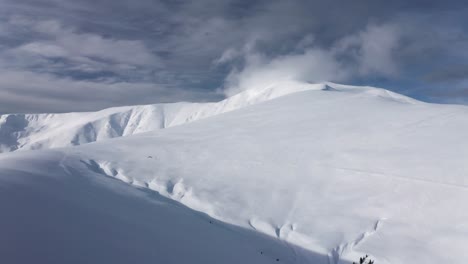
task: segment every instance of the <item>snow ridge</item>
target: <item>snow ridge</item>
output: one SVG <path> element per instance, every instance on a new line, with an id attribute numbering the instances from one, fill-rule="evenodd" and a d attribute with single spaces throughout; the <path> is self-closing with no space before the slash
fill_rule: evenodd
<path id="1" fill-rule="evenodd" d="M 286 95 L 304 91 L 315 90 L 325 92 L 345 92 L 379 97 L 405 103 L 413 103 L 417 101 L 407 97 L 393 93 L 387 90 L 369 87 L 361 87 L 341 85 L 330 83 L 313 84 L 292 82 L 284 82 L 273 85 L 247 90 L 217 103 L 184 103 L 162 104 L 131 106 L 110 108 L 95 112 L 52 114 L 12 114 L 0 115 L 0 153 L 22 150 L 42 149 L 73 146 L 113 138 L 132 135 L 140 133 L 158 130 L 191 122 L 238 109 Z"/>

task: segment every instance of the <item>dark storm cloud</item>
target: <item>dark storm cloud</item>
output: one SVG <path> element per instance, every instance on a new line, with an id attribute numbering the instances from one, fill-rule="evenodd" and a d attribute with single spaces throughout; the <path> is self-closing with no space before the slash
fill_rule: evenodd
<path id="1" fill-rule="evenodd" d="M 407 91 L 415 97 L 426 91 L 439 93 L 441 98 L 452 98 L 451 85 L 458 89 L 461 81 L 450 78 L 464 78 L 464 71 L 452 70 L 459 65 L 468 65 L 466 11 L 464 1 L 307 1 L 303 0 L 283 1 L 243 1 L 209 0 L 192 1 L 146 0 L 135 1 L 127 0 L 0 0 L 0 112 L 76 111 L 91 110 L 116 105 L 188 100 L 195 101 L 220 99 L 220 88 L 228 95 L 263 83 L 291 79 L 305 81 L 331 81 L 377 85 L 386 84 L 398 91 Z M 456 100 L 463 94 L 455 93 Z M 443 87 L 439 79 L 444 78 Z"/>

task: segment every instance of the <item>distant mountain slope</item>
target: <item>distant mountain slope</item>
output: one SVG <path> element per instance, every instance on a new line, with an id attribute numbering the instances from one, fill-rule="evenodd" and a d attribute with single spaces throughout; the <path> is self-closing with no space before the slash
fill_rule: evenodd
<path id="1" fill-rule="evenodd" d="M 18 150 L 53 148 L 77 145 L 112 138 L 131 135 L 165 128 L 186 123 L 276 98 L 284 95 L 306 90 L 335 89 L 345 89 L 346 87 L 359 91 L 367 88 L 354 87 L 332 84 L 305 84 L 288 82 L 249 90 L 241 93 L 217 103 L 186 103 L 164 104 L 134 106 L 111 108 L 96 112 L 53 114 L 9 114 L 0 116 L 0 153 Z M 374 88 L 369 91 L 380 93 L 384 96 L 389 96 L 390 92 Z"/>
<path id="2" fill-rule="evenodd" d="M 262 233 L 281 241 L 287 247 L 294 245 L 283 263 L 312 263 L 343 264 L 357 259 L 367 253 L 380 264 L 418 263 L 433 264 L 447 263 L 462 264 L 468 259 L 468 212 L 463 205 L 468 199 L 468 107 L 461 106 L 426 104 L 380 89 L 329 84 L 313 89 L 306 89 L 251 106 L 170 128 L 73 147 L 54 150 L 6 153 L 0 155 L 0 177 L 5 179 L 4 190 L 11 189 L 12 170 L 35 172 L 38 180 L 45 178 L 57 167 L 81 179 L 115 178 L 135 187 L 155 191 L 164 196 L 223 222 Z M 77 184 L 78 192 L 91 199 L 101 200 L 97 190 L 82 189 Z M 296 245 L 325 258 L 315 257 L 295 250 Z M 54 191 L 52 195 L 57 199 L 65 199 L 67 192 Z M 191 246 L 185 244 L 176 253 L 192 252 Z M 106 210 L 106 204 L 97 203 L 95 211 Z M 35 218 L 25 220 L 34 231 Z M 9 226 L 0 222 L 0 233 L 4 233 Z M 139 226 L 140 220 L 130 218 L 129 222 Z M 169 228 L 181 228 L 185 223 L 177 223 Z M 35 239 L 34 232 L 29 232 L 30 239 Z M 255 89 L 250 92 L 255 99 Z M 126 202 L 119 199 L 116 203 Z"/>

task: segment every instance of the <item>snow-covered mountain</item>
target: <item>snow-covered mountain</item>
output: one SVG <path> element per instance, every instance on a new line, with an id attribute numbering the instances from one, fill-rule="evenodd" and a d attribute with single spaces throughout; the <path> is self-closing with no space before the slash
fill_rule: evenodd
<path id="1" fill-rule="evenodd" d="M 26 115 L 18 120 L 27 120 L 21 133 L 14 132 L 16 125 L 2 126 L 3 141 L 7 150 L 17 148 L 32 149 L 38 141 L 43 148 L 74 145 L 117 136 L 127 136 L 73 147 L 0 154 L 0 206 L 5 215 L 0 218 L 0 257 L 9 263 L 19 259 L 51 263 L 100 261 L 115 263 L 130 263 L 133 255 L 138 263 L 349 263 L 368 253 L 378 263 L 464 263 L 468 257 L 468 211 L 462 206 L 468 199 L 468 107 L 424 103 L 382 89 L 339 85 L 330 83 L 318 85 L 287 83 L 259 89 L 252 89 L 219 103 L 201 104 L 177 104 L 116 108 L 93 113 L 53 115 Z M 95 136 L 72 142 L 76 135 L 87 135 L 82 131 L 87 125 Z M 1 117 L 15 120 L 15 115 Z"/>
<path id="2" fill-rule="evenodd" d="M 96 112 L 53 114 L 12 114 L 0 115 L 0 153 L 19 150 L 26 150 L 72 146 L 111 138 L 131 135 L 161 129 L 194 121 L 203 118 L 238 109 L 243 107 L 272 99 L 293 92 L 314 89 L 325 89 L 326 84 L 318 84 L 314 85 L 295 83 L 285 83 L 281 85 L 276 84 L 258 89 L 246 91 L 217 103 L 185 103 L 163 104 L 132 106 L 111 108 Z"/>

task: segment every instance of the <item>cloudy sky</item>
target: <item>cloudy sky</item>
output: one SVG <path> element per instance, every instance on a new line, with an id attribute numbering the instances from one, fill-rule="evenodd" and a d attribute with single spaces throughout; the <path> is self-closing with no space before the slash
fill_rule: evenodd
<path id="1" fill-rule="evenodd" d="M 379 86 L 420 99 L 432 102 L 468 104 L 468 5 L 466 1 L 370 0 L 337 1 L 327 0 L 264 0 L 199 0 L 195 1 L 173 0 L 0 0 L 0 113 L 15 112 L 58 112 L 98 110 L 110 106 L 182 101 L 213 101 L 249 88 L 285 80 L 295 80 L 313 82 L 330 81 L 349 84 Z"/>

